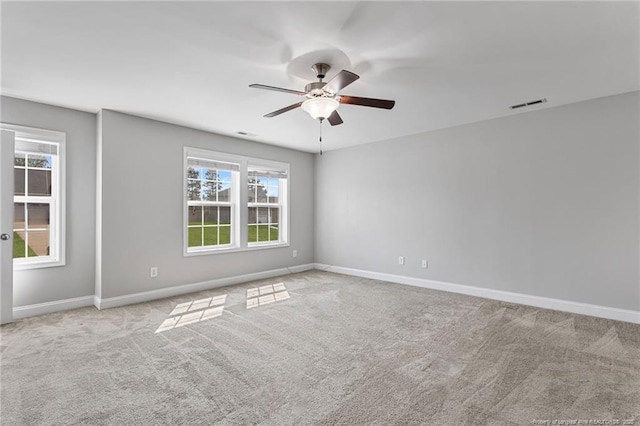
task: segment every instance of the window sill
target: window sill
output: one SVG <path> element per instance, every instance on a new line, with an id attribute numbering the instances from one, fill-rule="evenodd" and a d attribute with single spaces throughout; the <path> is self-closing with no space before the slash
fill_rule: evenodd
<path id="1" fill-rule="evenodd" d="M 231 253 L 247 252 L 252 251 L 269 249 L 278 248 L 288 247 L 291 245 L 287 242 L 281 242 L 279 243 L 275 243 L 255 245 L 244 247 L 239 247 L 223 248 L 206 250 L 189 252 L 184 252 L 184 257 L 200 256 L 205 255 L 211 255 Z"/>
<path id="2" fill-rule="evenodd" d="M 20 271 L 36 269 L 45 268 L 65 266 L 65 262 L 60 260 L 37 260 L 39 261 L 27 262 L 22 262 L 16 263 L 14 260 L 13 267 L 13 271 Z"/>

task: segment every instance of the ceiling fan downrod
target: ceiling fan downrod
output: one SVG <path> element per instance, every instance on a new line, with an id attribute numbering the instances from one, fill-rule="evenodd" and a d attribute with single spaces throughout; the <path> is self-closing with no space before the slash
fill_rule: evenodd
<path id="1" fill-rule="evenodd" d="M 325 63 L 316 63 L 311 67 L 314 72 L 319 80 L 322 81 L 325 77 L 328 72 L 331 68 L 331 66 Z"/>

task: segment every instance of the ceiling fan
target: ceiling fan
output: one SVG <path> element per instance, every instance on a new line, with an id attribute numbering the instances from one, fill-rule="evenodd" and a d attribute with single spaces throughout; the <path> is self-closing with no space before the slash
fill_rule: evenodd
<path id="1" fill-rule="evenodd" d="M 311 68 L 316 74 L 319 81 L 310 83 L 305 86 L 305 92 L 260 84 L 252 84 L 248 87 L 284 92 L 306 97 L 306 100 L 288 106 L 265 115 L 264 117 L 271 118 L 300 107 L 309 114 L 312 118 L 322 120 L 327 119 L 332 126 L 342 124 L 343 121 L 337 111 L 340 104 L 347 104 L 386 109 L 392 109 L 395 104 L 395 100 L 388 100 L 358 97 L 338 94 L 340 90 L 357 80 L 359 76 L 349 71 L 343 70 L 326 83 L 322 81 L 330 69 L 330 65 L 323 63 L 316 63 Z"/>

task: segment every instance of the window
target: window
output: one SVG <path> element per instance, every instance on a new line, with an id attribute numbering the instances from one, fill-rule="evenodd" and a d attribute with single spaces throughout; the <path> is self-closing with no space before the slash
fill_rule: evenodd
<path id="1" fill-rule="evenodd" d="M 248 242 L 250 246 L 254 245 L 280 243 L 284 234 L 280 232 L 283 228 L 283 198 L 279 195 L 286 193 L 287 175 L 286 167 L 280 169 L 250 164 L 248 170 Z"/>
<path id="2" fill-rule="evenodd" d="M 237 247 L 237 198 L 237 186 L 239 164 L 212 159 L 209 153 L 203 152 L 191 152 L 187 157 L 186 185 L 187 199 L 187 251 L 191 252 L 221 248 Z"/>
<path id="3" fill-rule="evenodd" d="M 287 188 L 288 164 L 232 155 L 199 149 L 185 147 L 184 166 L 185 185 L 184 196 L 185 202 L 184 227 L 185 255 L 204 254 L 225 251 L 232 251 L 288 245 L 287 221 L 288 213 L 287 208 L 288 192 Z"/>
<path id="4" fill-rule="evenodd" d="M 15 269 L 25 269 L 64 265 L 64 242 L 63 189 L 64 163 L 63 150 L 65 138 L 64 133 L 2 124 L 1 128 L 15 132 L 14 177 L 14 199 L 13 256 Z"/>

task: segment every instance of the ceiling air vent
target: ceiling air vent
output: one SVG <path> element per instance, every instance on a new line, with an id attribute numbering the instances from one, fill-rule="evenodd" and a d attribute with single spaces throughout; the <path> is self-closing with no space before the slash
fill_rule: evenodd
<path id="1" fill-rule="evenodd" d="M 547 100 L 546 98 L 542 98 L 542 99 L 537 100 L 519 104 L 510 106 L 509 108 L 513 110 L 525 107 L 543 103 L 547 102 Z"/>

